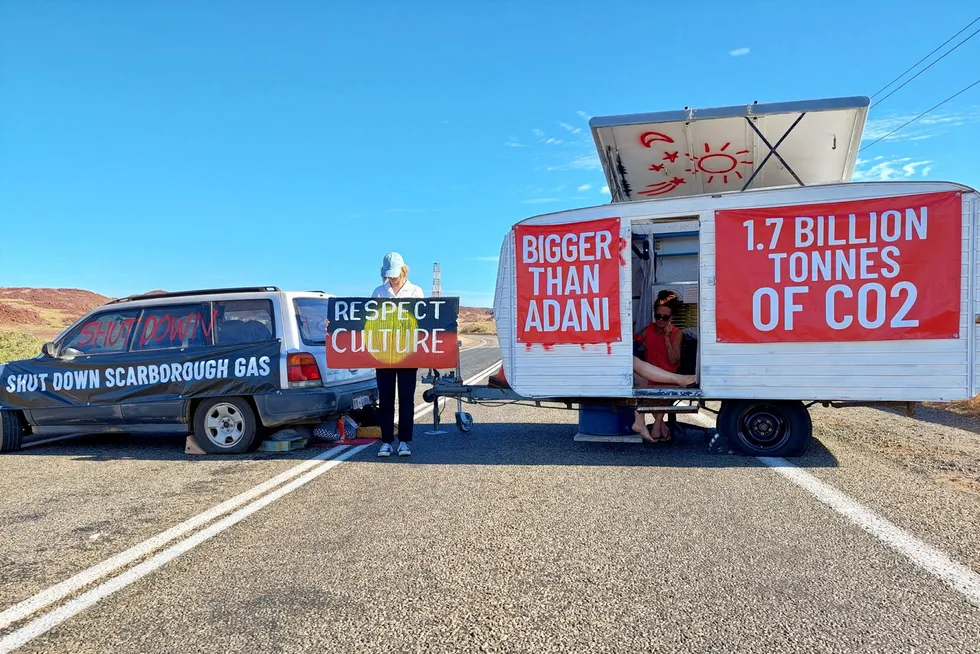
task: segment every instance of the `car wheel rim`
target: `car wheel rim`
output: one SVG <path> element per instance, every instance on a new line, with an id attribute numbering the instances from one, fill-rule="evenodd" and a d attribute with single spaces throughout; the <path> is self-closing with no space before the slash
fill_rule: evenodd
<path id="1" fill-rule="evenodd" d="M 232 448 L 240 442 L 244 436 L 246 426 L 244 418 L 236 406 L 229 403 L 220 403 L 211 408 L 207 415 L 205 423 L 205 432 L 209 441 L 220 448 Z"/>
<path id="2" fill-rule="evenodd" d="M 738 422 L 737 431 L 739 439 L 744 443 L 757 450 L 773 450 L 777 449 L 786 443 L 790 437 L 790 427 L 785 412 L 777 406 L 769 404 L 754 404 L 742 411 Z"/>

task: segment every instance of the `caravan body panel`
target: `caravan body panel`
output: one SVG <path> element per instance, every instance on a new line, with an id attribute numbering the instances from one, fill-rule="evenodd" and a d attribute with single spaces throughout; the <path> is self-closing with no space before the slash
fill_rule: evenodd
<path id="1" fill-rule="evenodd" d="M 975 322 L 980 304 L 980 242 L 977 192 L 957 184 L 938 182 L 868 182 L 738 192 L 616 204 L 545 215 L 526 220 L 521 225 L 559 225 L 619 216 L 624 242 L 629 243 L 633 223 L 697 219 L 700 224 L 698 302 L 700 388 L 705 399 L 769 399 L 871 401 L 945 401 L 970 398 L 977 394 L 980 354 Z M 727 209 L 776 207 L 935 193 L 962 191 L 960 303 L 959 338 L 929 340 L 738 343 L 717 342 L 715 211 Z M 547 347 L 517 343 L 516 246 L 512 229 L 502 244 L 494 309 L 505 372 L 514 390 L 526 397 L 598 398 L 634 396 L 632 368 L 633 300 L 638 294 L 629 265 L 621 267 L 622 338 L 616 343 L 587 345 L 559 344 Z"/>

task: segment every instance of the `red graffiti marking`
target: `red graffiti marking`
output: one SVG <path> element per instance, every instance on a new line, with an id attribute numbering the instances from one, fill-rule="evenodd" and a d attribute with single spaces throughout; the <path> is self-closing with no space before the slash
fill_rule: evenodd
<path id="1" fill-rule="evenodd" d="M 135 322 L 135 318 L 120 320 L 107 319 L 89 322 L 81 328 L 83 338 L 75 345 L 79 348 L 90 346 L 105 348 L 111 348 L 121 342 L 125 343 L 128 339 L 132 327 Z"/>
<path id="2" fill-rule="evenodd" d="M 679 155 L 679 151 L 669 152 L 665 151 L 663 161 L 668 161 L 672 163 L 676 162 Z"/>
<path id="3" fill-rule="evenodd" d="M 659 172 L 663 171 L 665 167 L 665 164 L 652 164 L 654 165 L 650 165 L 649 169 L 652 171 Z"/>
<path id="4" fill-rule="evenodd" d="M 552 352 L 554 349 L 554 345 L 552 344 L 542 344 L 542 346 L 545 352 Z"/>
<path id="5" fill-rule="evenodd" d="M 621 266 L 626 266 L 626 260 L 624 254 L 628 246 L 625 238 L 620 237 L 618 244 L 618 251 L 619 261 Z"/>
<path id="6" fill-rule="evenodd" d="M 643 147 L 650 148 L 653 142 L 661 141 L 668 143 L 674 143 L 674 141 L 671 137 L 659 132 L 652 131 L 643 133 L 640 137 L 640 142 Z"/>
<path id="7" fill-rule="evenodd" d="M 176 340 L 182 341 L 189 337 L 193 338 L 199 329 L 206 340 L 210 338 L 218 312 L 216 308 L 212 313 L 210 321 L 205 323 L 201 312 L 177 317 L 170 315 L 149 316 L 144 323 L 139 342 L 141 347 L 152 343 L 159 343 L 165 341 L 172 343 Z"/>
<path id="8" fill-rule="evenodd" d="M 607 355 L 612 355 L 612 345 L 607 343 L 606 350 Z"/>
<path id="9" fill-rule="evenodd" d="M 743 179 L 742 174 L 736 170 L 739 164 L 751 165 L 753 161 L 739 160 L 738 155 L 748 154 L 749 150 L 737 151 L 734 155 L 724 152 L 732 143 L 727 142 L 720 148 L 720 152 L 712 153 L 709 143 L 703 144 L 706 154 L 701 157 L 687 155 L 695 167 L 686 169 L 686 172 L 696 173 L 701 172 L 708 174 L 707 183 L 711 183 L 717 175 L 721 175 L 724 183 L 728 183 L 730 173 L 734 173 L 739 179 Z"/>
<path id="10" fill-rule="evenodd" d="M 647 186 L 647 190 L 639 191 L 639 194 L 650 196 L 662 195 L 671 192 L 680 185 L 686 183 L 684 179 L 679 177 L 675 177 L 671 180 L 648 185 Z"/>

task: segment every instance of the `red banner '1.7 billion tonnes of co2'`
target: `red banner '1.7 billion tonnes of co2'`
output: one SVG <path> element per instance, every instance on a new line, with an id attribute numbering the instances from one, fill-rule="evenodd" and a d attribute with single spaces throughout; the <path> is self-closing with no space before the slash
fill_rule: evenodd
<path id="1" fill-rule="evenodd" d="M 717 341 L 737 343 L 851 341 L 959 338 L 960 318 L 962 231 L 962 200 L 960 192 L 936 193 L 785 207 L 724 210 L 716 213 Z"/>

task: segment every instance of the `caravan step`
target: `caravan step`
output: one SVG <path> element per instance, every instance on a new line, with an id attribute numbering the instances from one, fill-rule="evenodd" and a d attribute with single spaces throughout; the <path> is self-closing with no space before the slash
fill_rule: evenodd
<path id="1" fill-rule="evenodd" d="M 654 405 L 644 406 L 637 406 L 636 411 L 643 413 L 662 413 L 685 414 L 694 414 L 700 412 L 700 405 L 674 405 L 658 406 Z"/>
<path id="2" fill-rule="evenodd" d="M 640 443 L 644 441 L 639 434 L 625 435 L 601 435 L 585 434 L 581 432 L 577 432 L 573 439 L 578 442 L 593 442 L 616 443 Z"/>

